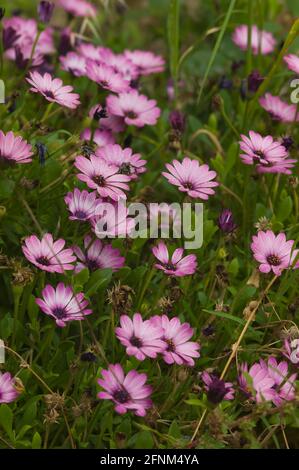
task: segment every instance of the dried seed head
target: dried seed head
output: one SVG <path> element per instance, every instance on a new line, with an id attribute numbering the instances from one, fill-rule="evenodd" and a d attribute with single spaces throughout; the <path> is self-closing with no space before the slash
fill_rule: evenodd
<path id="1" fill-rule="evenodd" d="M 44 396 L 45 401 L 48 408 L 51 409 L 63 409 L 65 401 L 65 399 L 64 395 L 60 395 L 57 391 L 57 393 L 48 394 Z"/>
<path id="2" fill-rule="evenodd" d="M 49 409 L 44 415 L 44 424 L 58 424 L 60 415 L 58 411 L 55 409 Z"/>
<path id="3" fill-rule="evenodd" d="M 108 302 L 112 305 L 115 312 L 120 314 L 129 312 L 132 307 L 132 299 L 135 294 L 134 290 L 129 286 L 123 285 L 119 282 L 114 285 L 112 289 L 108 291 L 108 298 L 107 296 Z"/>
<path id="4" fill-rule="evenodd" d="M 267 217 L 263 217 L 265 216 L 259 218 L 257 223 L 254 225 L 257 229 L 258 231 L 262 231 L 271 230 L 272 226 L 272 225 L 271 221 L 266 218 Z"/>
<path id="5" fill-rule="evenodd" d="M 159 299 L 158 303 L 158 307 L 161 311 L 162 314 L 170 314 L 173 308 L 173 303 L 175 302 L 168 297 L 163 297 Z"/>

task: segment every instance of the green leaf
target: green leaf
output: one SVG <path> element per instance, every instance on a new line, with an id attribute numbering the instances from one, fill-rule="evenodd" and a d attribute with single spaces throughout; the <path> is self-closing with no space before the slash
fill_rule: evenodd
<path id="1" fill-rule="evenodd" d="M 97 291 L 102 289 L 108 285 L 112 277 L 112 269 L 101 269 L 103 270 L 98 270 L 93 273 L 92 274 L 89 281 L 86 286 L 86 296 L 90 296 L 95 294 Z"/>
<path id="2" fill-rule="evenodd" d="M 240 319 L 240 318 L 230 314 L 224 312 L 220 312 L 206 309 L 203 309 L 203 311 L 214 315 L 219 317 L 231 320 L 242 325 L 244 324 L 244 320 Z"/>
<path id="3" fill-rule="evenodd" d="M 179 50 L 179 24 L 180 4 L 180 0 L 170 0 L 170 3 L 168 17 L 168 41 L 170 53 L 170 69 L 172 78 L 176 81 L 178 72 Z"/>
<path id="4" fill-rule="evenodd" d="M 276 215 L 278 221 L 282 222 L 286 220 L 290 215 L 292 211 L 293 204 L 292 200 L 290 196 L 287 196 L 279 202 L 279 203 Z"/>
<path id="5" fill-rule="evenodd" d="M 40 449 L 41 447 L 42 440 L 40 434 L 37 432 L 35 432 L 34 436 L 33 434 L 32 443 L 32 449 Z"/>
<path id="6" fill-rule="evenodd" d="M 13 192 L 15 186 L 15 182 L 11 180 L 7 179 L 4 179 L 0 180 L 0 199 L 5 199 L 10 197 Z"/>
<path id="7" fill-rule="evenodd" d="M 13 414 L 9 406 L 3 403 L 0 407 L 0 424 L 7 434 L 11 440 L 14 440 L 14 437 L 12 429 L 13 415 Z"/>
<path id="8" fill-rule="evenodd" d="M 147 431 L 142 431 L 137 434 L 134 447 L 136 449 L 151 449 L 154 447 L 154 443 L 153 438 L 151 432 Z"/>

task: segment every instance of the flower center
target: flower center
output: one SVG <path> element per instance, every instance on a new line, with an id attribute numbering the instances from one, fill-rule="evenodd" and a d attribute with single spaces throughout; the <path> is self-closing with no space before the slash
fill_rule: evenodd
<path id="1" fill-rule="evenodd" d="M 99 264 L 97 260 L 87 259 L 86 263 L 88 268 L 90 271 L 94 271 L 100 268 Z"/>
<path id="2" fill-rule="evenodd" d="M 104 80 L 98 82 L 100 86 L 101 85 L 103 87 L 108 87 L 109 86 L 108 81 Z"/>
<path id="3" fill-rule="evenodd" d="M 192 183 L 190 182 L 185 182 L 183 185 L 184 188 L 188 189 L 193 190 L 194 187 Z"/>
<path id="4" fill-rule="evenodd" d="M 176 266 L 175 265 L 171 263 L 168 263 L 164 265 L 165 269 L 174 271 L 176 270 Z"/>
<path id="5" fill-rule="evenodd" d="M 44 95 L 49 98 L 54 99 L 55 97 L 52 91 L 50 90 L 46 90 L 45 92 L 44 90 Z"/>
<path id="6" fill-rule="evenodd" d="M 131 174 L 131 167 L 129 163 L 124 163 L 120 166 L 119 171 L 120 174 L 129 175 Z"/>
<path id="7" fill-rule="evenodd" d="M 255 152 L 254 150 L 254 155 L 259 158 L 255 158 L 253 159 L 259 160 L 260 158 L 264 159 L 265 157 L 264 153 L 260 150 L 256 150 Z"/>
<path id="8" fill-rule="evenodd" d="M 65 312 L 64 308 L 60 307 L 58 307 L 53 310 L 53 312 L 54 316 L 59 319 L 63 318 L 65 316 Z"/>
<path id="9" fill-rule="evenodd" d="M 130 400 L 130 396 L 128 392 L 127 391 L 122 389 L 119 389 L 114 392 L 113 396 L 116 401 L 122 404 L 123 404 L 129 401 Z"/>
<path id="10" fill-rule="evenodd" d="M 92 178 L 95 183 L 99 186 L 105 186 L 105 179 L 104 177 L 100 175 L 97 175 Z"/>
<path id="11" fill-rule="evenodd" d="M 131 345 L 136 347 L 139 348 L 142 346 L 142 341 L 137 337 L 133 335 L 130 340 Z"/>
<path id="12" fill-rule="evenodd" d="M 281 262 L 280 258 L 277 255 L 273 254 L 268 256 L 267 257 L 267 261 L 270 265 L 275 266 L 279 266 Z"/>
<path id="13" fill-rule="evenodd" d="M 85 219 L 87 214 L 83 211 L 81 210 L 77 210 L 74 214 L 75 217 L 79 219 Z"/>
<path id="14" fill-rule="evenodd" d="M 170 352 L 175 352 L 175 345 L 172 339 L 165 339 L 165 343 L 166 342 L 168 346 L 167 347 L 167 351 Z"/>
<path id="15" fill-rule="evenodd" d="M 38 263 L 45 266 L 49 266 L 50 265 L 50 261 L 44 256 L 40 256 L 42 257 L 37 258 L 36 261 Z"/>
<path id="16" fill-rule="evenodd" d="M 126 117 L 130 119 L 136 119 L 138 116 L 135 112 L 131 110 L 132 111 L 127 111 L 125 114 Z"/>

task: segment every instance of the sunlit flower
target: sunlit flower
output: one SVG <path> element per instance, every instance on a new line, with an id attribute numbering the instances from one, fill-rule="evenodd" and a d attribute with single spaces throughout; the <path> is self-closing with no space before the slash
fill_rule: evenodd
<path id="1" fill-rule="evenodd" d="M 295 396 L 295 387 L 294 383 L 297 377 L 296 373 L 290 375 L 288 369 L 288 363 L 285 361 L 281 361 L 279 364 L 274 357 L 270 357 L 267 362 L 267 364 L 261 360 L 260 363 L 264 369 L 268 371 L 269 376 L 274 380 L 274 395 L 272 399 L 273 403 L 277 406 L 281 406 L 285 401 L 290 401 L 294 400 Z"/>
<path id="2" fill-rule="evenodd" d="M 215 171 L 211 171 L 207 164 L 199 165 L 198 161 L 185 157 L 182 162 L 175 160 L 170 164 L 166 164 L 166 167 L 169 172 L 162 172 L 162 175 L 172 184 L 178 187 L 179 191 L 186 192 L 191 198 L 198 198 L 206 200 L 210 197 L 208 196 L 215 194 L 215 191 L 211 188 L 218 186 L 218 182 L 212 181 L 217 175 Z"/>
<path id="3" fill-rule="evenodd" d="M 261 54 L 268 54 L 274 51 L 276 42 L 272 34 L 265 31 L 259 30 L 257 26 L 253 24 L 251 31 L 251 48 L 254 55 L 258 54 L 260 49 Z M 247 50 L 248 46 L 248 25 L 239 25 L 235 30 L 232 36 L 233 41 L 239 48 L 243 50 Z"/>
<path id="4" fill-rule="evenodd" d="M 61 56 L 60 59 L 61 67 L 63 70 L 71 72 L 74 75 L 78 77 L 83 76 L 86 74 L 86 61 L 84 57 L 74 52 L 68 52 L 65 56 Z"/>
<path id="5" fill-rule="evenodd" d="M 100 201 L 97 196 L 97 192 L 89 192 L 85 190 L 81 191 L 76 187 L 73 192 L 68 192 L 64 199 L 68 207 L 70 214 L 69 219 L 72 220 L 86 221 L 95 216 L 97 206 Z"/>
<path id="6" fill-rule="evenodd" d="M 254 400 L 259 403 L 265 401 L 272 401 L 275 395 L 275 391 L 273 387 L 275 383 L 273 379 L 269 375 L 268 370 L 263 367 L 258 362 L 252 365 L 248 371 L 248 363 L 242 363 L 239 369 L 239 378 L 238 378 L 240 387 L 247 397 Z"/>
<path id="7" fill-rule="evenodd" d="M 266 93 L 264 96 L 259 99 L 260 105 L 271 115 L 272 119 L 277 120 L 288 123 L 289 122 L 299 121 L 299 113 L 297 113 L 297 108 L 295 104 L 288 104 L 280 99 L 280 97 L 271 95 L 270 93 Z"/>
<path id="8" fill-rule="evenodd" d="M 30 163 L 32 160 L 31 156 L 33 155 L 32 147 L 29 143 L 20 136 L 15 136 L 11 130 L 6 134 L 0 131 L 0 163 L 2 162 L 11 164 L 18 163 L 24 164 L 25 163 Z"/>
<path id="9" fill-rule="evenodd" d="M 9 403 L 15 401 L 19 394 L 16 389 L 15 386 L 15 380 L 11 375 L 11 374 L 7 372 L 2 374 L 0 370 L 0 404 L 3 403 Z"/>
<path id="10" fill-rule="evenodd" d="M 124 54 L 126 58 L 127 58 L 134 64 L 138 71 L 140 75 L 148 75 L 154 73 L 162 72 L 165 66 L 165 62 L 163 58 L 149 51 L 135 50 L 132 51 L 126 50 Z"/>
<path id="11" fill-rule="evenodd" d="M 146 416 L 146 410 L 152 406 L 152 402 L 149 397 L 152 392 L 152 388 L 144 383 L 147 381 L 147 375 L 143 373 L 141 374 L 134 370 L 131 370 L 126 376 L 120 364 L 116 364 L 114 365 L 110 365 L 108 370 L 102 370 L 101 372 L 103 379 L 98 379 L 98 384 L 106 391 L 102 391 L 97 395 L 101 399 L 107 399 L 112 400 L 115 404 L 115 411 L 120 414 L 125 414 L 128 410 L 132 410 L 137 416 Z"/>
<path id="12" fill-rule="evenodd" d="M 35 71 L 30 73 L 30 78 L 25 79 L 33 86 L 29 90 L 33 92 L 42 94 L 47 100 L 51 102 L 55 102 L 63 106 L 68 108 L 75 109 L 80 103 L 78 94 L 72 92 L 74 87 L 70 86 L 63 86 L 62 80 L 58 78 L 53 79 L 49 73 L 45 73 L 44 75 L 41 75 Z"/>
<path id="13" fill-rule="evenodd" d="M 166 347 L 166 343 L 161 338 L 163 335 L 164 331 L 161 327 L 153 325 L 149 320 L 143 321 L 141 316 L 139 313 L 135 313 L 132 320 L 126 315 L 122 315 L 120 318 L 120 323 L 121 327 L 116 327 L 116 336 L 125 347 L 126 345 L 126 351 L 129 356 L 135 356 L 138 360 L 142 361 L 147 357 L 156 358 L 158 353 L 160 353 L 164 351 Z"/>
<path id="14" fill-rule="evenodd" d="M 142 159 L 140 154 L 133 154 L 133 150 L 130 148 L 124 148 L 117 144 L 114 145 L 107 145 L 104 147 L 97 149 L 95 153 L 100 158 L 104 159 L 109 165 L 113 165 L 117 167 L 119 173 L 127 175 L 132 179 L 136 179 L 138 175 L 146 171 L 145 165 L 147 161 Z"/>
<path id="15" fill-rule="evenodd" d="M 156 106 L 156 100 L 149 100 L 145 95 L 141 95 L 135 90 L 130 90 L 129 92 L 122 93 L 117 96 L 113 95 L 109 95 L 106 100 L 108 112 L 114 115 L 123 117 L 126 124 L 141 127 L 145 125 L 155 125 L 162 111 Z"/>
<path id="16" fill-rule="evenodd" d="M 98 63 L 94 61 L 88 59 L 86 65 L 86 74 L 88 78 L 95 82 L 103 88 L 115 93 L 119 93 L 126 92 L 129 88 L 129 80 L 124 79 L 124 77 L 113 69 L 113 68 L 103 63 Z"/>
<path id="17" fill-rule="evenodd" d="M 259 231 L 256 236 L 253 236 L 253 240 L 251 247 L 255 259 L 260 263 L 259 270 L 263 273 L 268 273 L 272 270 L 275 275 L 279 276 L 283 270 L 291 267 L 298 268 L 299 264 L 297 261 L 294 267 L 293 264 L 299 252 L 298 248 L 293 250 L 294 240 L 286 240 L 286 237 L 284 233 L 280 233 L 276 235 L 270 230 L 265 231 Z"/>
<path id="18" fill-rule="evenodd" d="M 87 308 L 88 302 L 84 297 L 84 293 L 79 293 L 75 294 L 70 286 L 66 286 L 62 283 L 59 283 L 55 290 L 49 283 L 42 291 L 42 298 L 35 298 L 36 302 L 44 313 L 54 318 L 58 327 L 65 327 L 67 322 L 75 320 L 84 320 L 85 316 L 91 314 L 92 310 Z"/>
<path id="19" fill-rule="evenodd" d="M 66 241 L 61 238 L 54 242 L 53 237 L 50 233 L 46 233 L 40 241 L 35 235 L 27 237 L 22 248 L 25 257 L 33 264 L 44 271 L 62 273 L 66 270 L 71 270 L 75 268 L 72 264 L 76 259 L 72 249 L 64 249 Z"/>
<path id="20" fill-rule="evenodd" d="M 171 276 L 182 277 L 188 275 L 194 274 L 196 270 L 197 266 L 196 256 L 192 254 L 187 256 L 183 257 L 184 250 L 181 248 L 177 248 L 170 259 L 169 253 L 167 247 L 164 242 L 160 242 L 157 246 L 153 247 L 152 252 L 154 256 L 158 259 L 159 263 L 155 264 L 155 268 L 162 270 L 166 274 Z"/>

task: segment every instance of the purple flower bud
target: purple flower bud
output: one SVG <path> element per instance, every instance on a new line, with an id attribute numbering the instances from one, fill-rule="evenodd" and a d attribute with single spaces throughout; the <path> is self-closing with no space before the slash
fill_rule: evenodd
<path id="1" fill-rule="evenodd" d="M 9 48 L 13 47 L 16 41 L 19 37 L 19 36 L 16 30 L 12 27 L 7 27 L 9 28 L 4 28 L 3 33 L 3 46 L 4 50 L 11 49 Z"/>
<path id="2" fill-rule="evenodd" d="M 173 112 L 172 110 L 169 116 L 169 120 L 171 127 L 175 130 L 181 132 L 179 133 L 183 133 L 185 128 L 185 117 L 180 111 L 174 110 Z"/>
<path id="3" fill-rule="evenodd" d="M 258 89 L 261 84 L 264 80 L 264 77 L 261 76 L 258 70 L 253 70 L 249 75 L 247 79 L 248 90 L 251 92 L 255 93 Z"/>
<path id="4" fill-rule="evenodd" d="M 294 143 L 294 141 L 292 137 L 291 136 L 287 136 L 282 138 L 282 142 L 281 142 L 283 146 L 284 146 L 286 150 L 289 150 L 291 148 Z"/>
<path id="5" fill-rule="evenodd" d="M 71 29 L 67 27 L 68 28 L 64 28 L 61 32 L 60 39 L 58 47 L 58 51 L 60 55 L 64 56 L 65 55 L 70 51 L 72 50 L 71 37 Z"/>
<path id="6" fill-rule="evenodd" d="M 207 388 L 207 397 L 210 402 L 215 405 L 220 403 L 224 398 L 228 390 L 227 389 L 226 383 L 215 375 L 211 374 L 210 377 L 211 381 Z"/>
<path id="7" fill-rule="evenodd" d="M 230 233 L 235 230 L 237 226 L 234 222 L 233 217 L 233 215 L 230 209 L 223 209 L 218 219 L 218 225 L 221 230 L 225 233 Z"/>
<path id="8" fill-rule="evenodd" d="M 227 90 L 231 89 L 233 85 L 233 81 L 230 79 L 224 76 L 222 76 L 219 82 L 219 88 L 222 89 L 227 89 Z"/>
<path id="9" fill-rule="evenodd" d="M 53 12 L 54 8 L 54 4 L 51 2 L 45 0 L 41 0 L 38 6 L 38 13 L 39 19 L 42 23 L 46 24 L 50 22 Z"/>

